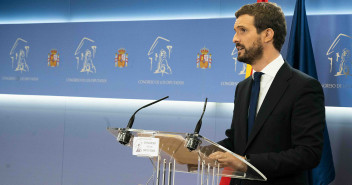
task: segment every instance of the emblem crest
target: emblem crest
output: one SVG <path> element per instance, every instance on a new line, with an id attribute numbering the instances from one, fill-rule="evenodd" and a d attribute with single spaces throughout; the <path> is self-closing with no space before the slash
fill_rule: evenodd
<path id="1" fill-rule="evenodd" d="M 352 36 L 340 33 L 337 37 L 332 44 L 326 54 L 328 58 L 330 65 L 330 73 L 334 74 L 334 76 L 352 76 L 352 63 L 351 50 Z"/>
<path id="2" fill-rule="evenodd" d="M 56 49 L 52 49 L 50 53 L 48 55 L 48 66 L 51 67 L 58 67 L 59 65 L 59 55 Z"/>
<path id="3" fill-rule="evenodd" d="M 208 49 L 204 47 L 200 51 L 201 54 L 198 53 L 197 56 L 197 68 L 208 69 L 206 68 L 211 68 L 212 60 L 212 56 L 209 52 L 209 49 Z"/>
<path id="4" fill-rule="evenodd" d="M 122 48 L 117 51 L 119 52 L 115 54 L 115 67 L 124 68 L 122 67 L 127 67 L 128 63 L 128 53 L 125 52 L 127 51 L 123 48 Z"/>
<path id="5" fill-rule="evenodd" d="M 27 63 L 27 60 L 30 46 L 29 46 L 27 41 L 21 38 L 17 38 L 10 52 L 10 56 L 12 64 L 12 68 L 16 68 L 15 69 L 14 71 L 27 72 L 29 71 L 29 67 Z"/>
<path id="6" fill-rule="evenodd" d="M 76 50 L 74 55 L 76 56 L 77 64 L 77 70 L 80 70 L 80 72 L 86 72 L 87 74 L 92 73 L 96 73 L 96 68 L 93 62 L 97 48 L 96 44 L 95 46 L 95 41 L 89 38 L 85 37 L 81 40 L 81 41 Z"/>

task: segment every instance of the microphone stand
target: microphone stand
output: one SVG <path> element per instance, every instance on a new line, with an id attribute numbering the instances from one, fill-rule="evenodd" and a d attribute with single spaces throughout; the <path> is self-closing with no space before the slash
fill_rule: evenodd
<path id="1" fill-rule="evenodd" d="M 161 101 L 170 97 L 168 96 L 165 97 L 150 103 L 138 109 L 131 117 L 128 123 L 126 128 L 120 128 L 117 137 L 118 142 L 119 142 L 124 145 L 128 144 L 130 141 L 132 134 L 128 130 L 132 128 L 134 122 L 135 116 L 136 113 L 142 109 L 152 105 Z"/>
<path id="2" fill-rule="evenodd" d="M 190 150 L 188 151 L 192 151 L 198 148 L 198 147 L 201 143 L 201 140 L 199 138 L 199 132 L 202 125 L 202 119 L 206 109 L 207 99 L 206 97 L 205 101 L 203 111 L 199 121 L 198 122 L 195 129 L 193 134 L 187 134 L 186 138 L 186 142 L 185 146 Z"/>

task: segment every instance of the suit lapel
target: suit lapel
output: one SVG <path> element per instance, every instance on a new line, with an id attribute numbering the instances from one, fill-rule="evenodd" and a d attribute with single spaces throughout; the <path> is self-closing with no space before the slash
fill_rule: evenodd
<path id="1" fill-rule="evenodd" d="M 288 80 L 291 76 L 292 75 L 291 70 L 289 65 L 285 62 L 280 69 L 274 79 L 264 100 L 258 113 L 253 127 L 247 143 L 246 150 L 260 130 L 263 126 L 266 120 L 270 115 L 285 92 L 288 86 Z"/>

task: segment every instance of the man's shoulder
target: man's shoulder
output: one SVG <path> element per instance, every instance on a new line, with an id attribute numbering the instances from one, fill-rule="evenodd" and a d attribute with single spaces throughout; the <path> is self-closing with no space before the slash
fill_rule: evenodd
<path id="1" fill-rule="evenodd" d="M 287 64 L 289 69 L 291 73 L 291 77 L 289 78 L 288 82 L 291 86 L 295 88 L 296 92 L 297 91 L 300 89 L 311 88 L 318 89 L 321 91 L 323 90 L 319 81 L 313 77 L 308 75 L 305 73 L 291 67 Z"/>
<path id="2" fill-rule="evenodd" d="M 244 79 L 238 83 L 237 87 L 239 87 L 243 86 L 243 85 L 251 82 L 252 77 L 250 76 Z"/>
<path id="3" fill-rule="evenodd" d="M 296 81 L 302 84 L 306 82 L 307 83 L 319 83 L 320 85 L 320 82 L 316 79 L 314 77 L 310 76 L 305 73 L 293 68 L 291 68 L 292 70 L 292 77 L 293 81 Z"/>

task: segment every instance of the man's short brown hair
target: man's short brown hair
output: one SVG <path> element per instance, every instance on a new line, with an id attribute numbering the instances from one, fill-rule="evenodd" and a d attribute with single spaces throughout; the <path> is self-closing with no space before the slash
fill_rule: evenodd
<path id="1" fill-rule="evenodd" d="M 236 18 L 246 14 L 252 16 L 254 16 L 254 25 L 257 29 L 257 33 L 261 33 L 265 29 L 269 28 L 273 29 L 274 33 L 273 42 L 275 48 L 279 51 L 281 51 L 282 46 L 284 43 L 287 31 L 286 30 L 286 22 L 285 17 L 281 8 L 275 3 L 268 2 L 266 3 L 257 3 L 245 5 L 240 8 L 235 14 Z"/>

